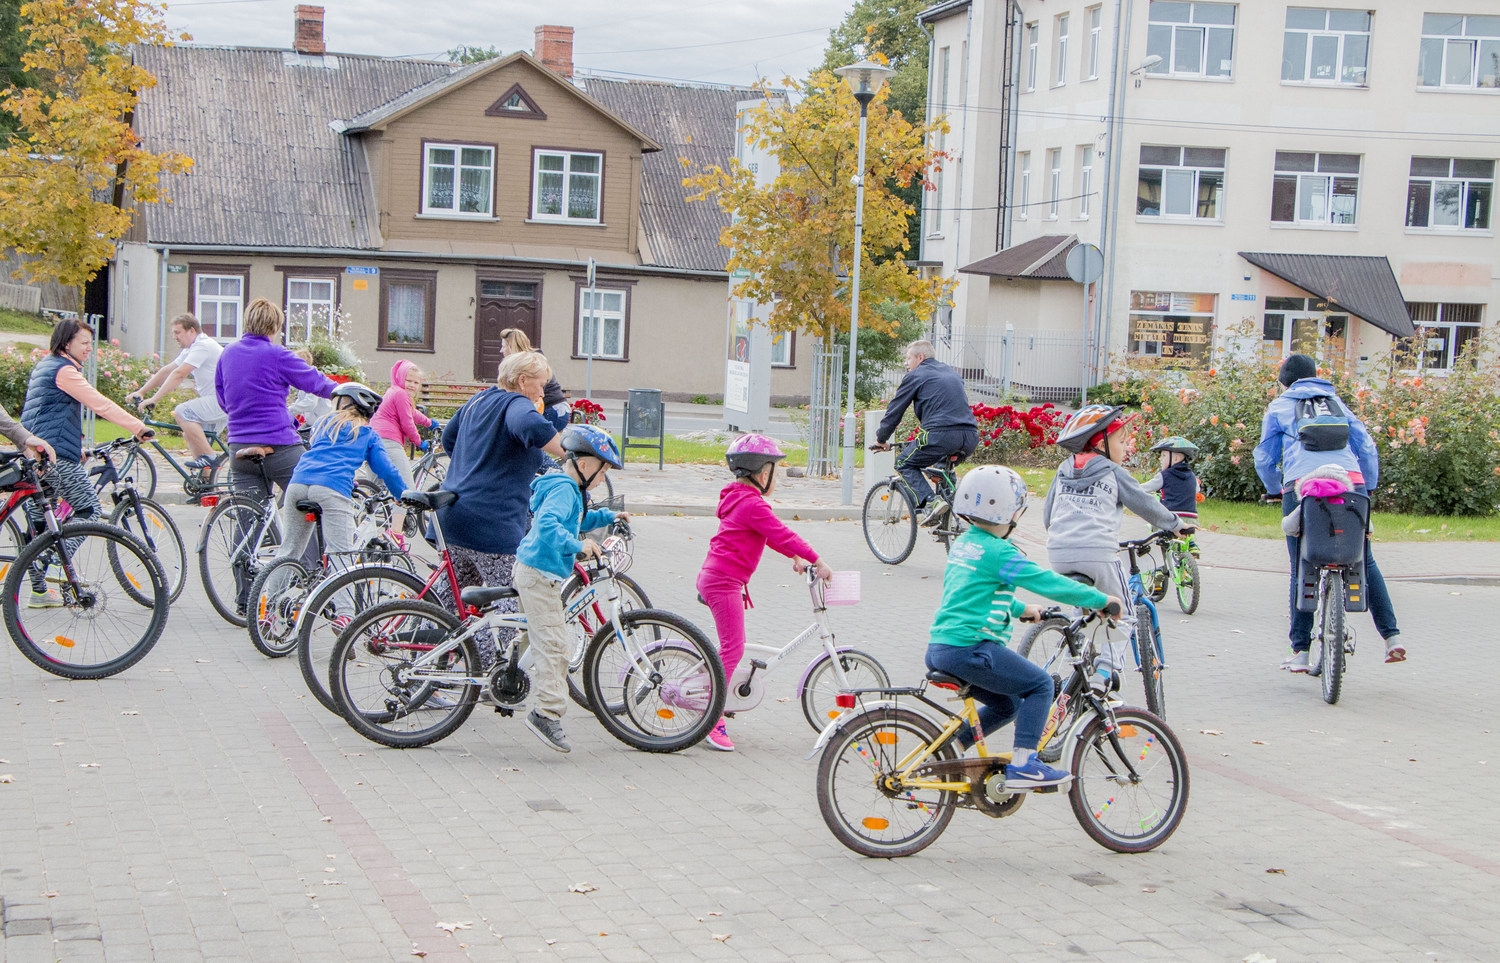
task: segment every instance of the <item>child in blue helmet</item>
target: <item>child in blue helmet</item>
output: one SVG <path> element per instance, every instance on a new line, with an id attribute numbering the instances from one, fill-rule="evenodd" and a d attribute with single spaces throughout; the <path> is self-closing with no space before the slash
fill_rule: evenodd
<path id="1" fill-rule="evenodd" d="M 603 481 L 609 468 L 623 468 L 618 447 L 607 433 L 590 425 L 569 426 L 559 438 L 566 456 L 561 471 L 538 476 L 531 484 L 532 526 L 518 545 L 512 581 L 527 619 L 527 636 L 536 653 L 535 700 L 524 724 L 552 749 L 566 753 L 572 749 L 559 721 L 566 710 L 569 637 L 561 594 L 562 583 L 572 575 L 575 555 L 600 556 L 601 547 L 591 539 L 579 539 L 579 532 L 600 528 L 625 515 L 606 509 L 585 510 L 585 493 Z"/>

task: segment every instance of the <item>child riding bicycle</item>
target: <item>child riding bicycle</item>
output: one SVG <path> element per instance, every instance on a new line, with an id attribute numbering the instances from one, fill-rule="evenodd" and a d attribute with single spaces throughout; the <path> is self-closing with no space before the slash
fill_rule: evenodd
<path id="1" fill-rule="evenodd" d="M 1014 750 L 1005 774 L 1006 786 L 1032 788 L 1063 785 L 1073 778 L 1070 772 L 1048 766 L 1035 756 L 1055 693 L 1052 677 L 1039 666 L 1007 648 L 1015 619 L 1036 620 L 1041 610 L 1014 597 L 1017 586 L 1061 603 L 1098 610 L 1121 600 L 1034 564 L 1008 540 L 1027 506 L 1028 492 L 1018 473 L 1001 466 L 979 466 L 966 474 L 956 489 L 953 511 L 973 524 L 951 547 L 944 577 L 943 596 L 932 627 L 925 666 L 968 681 L 973 698 L 984 706 L 978 713 L 984 733 L 1015 720 Z M 973 736 L 966 732 L 958 738 L 967 750 Z"/>
<path id="2" fill-rule="evenodd" d="M 1160 453 L 1160 471 L 1142 484 L 1142 489 L 1149 493 L 1156 493 L 1166 508 L 1190 524 L 1196 525 L 1198 520 L 1197 504 L 1201 498 L 1199 481 L 1190 463 L 1200 450 L 1195 444 L 1182 436 L 1171 436 L 1152 446 L 1151 451 Z M 1199 549 L 1191 534 L 1183 540 L 1187 550 L 1195 558 L 1199 556 Z"/>

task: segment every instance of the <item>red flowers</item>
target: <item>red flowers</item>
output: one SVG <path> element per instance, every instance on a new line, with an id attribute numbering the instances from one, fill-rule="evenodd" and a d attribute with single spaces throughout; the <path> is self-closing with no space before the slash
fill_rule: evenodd
<path id="1" fill-rule="evenodd" d="M 971 407 L 978 424 L 981 446 L 988 447 L 999 441 L 1006 432 L 1020 432 L 1025 434 L 1027 448 L 1039 448 L 1054 444 L 1061 429 L 1066 423 L 1067 417 L 1050 402 L 1027 409 L 1019 409 L 1010 405 L 993 406 L 980 403 Z"/>
<path id="2" fill-rule="evenodd" d="M 575 400 L 570 403 L 571 411 L 580 414 L 584 424 L 595 424 L 607 420 L 601 405 L 585 398 Z"/>
<path id="3" fill-rule="evenodd" d="M 327 377 L 331 380 L 338 384 L 344 384 L 349 383 L 352 379 L 348 376 L 339 374 L 328 374 Z"/>

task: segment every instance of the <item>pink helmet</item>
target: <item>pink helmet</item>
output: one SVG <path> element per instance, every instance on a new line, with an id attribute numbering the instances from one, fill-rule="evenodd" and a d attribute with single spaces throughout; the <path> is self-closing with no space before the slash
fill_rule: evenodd
<path id="1" fill-rule="evenodd" d="M 773 440 L 763 434 L 751 433 L 739 437 L 732 442 L 726 452 L 726 460 L 729 466 L 737 474 L 744 473 L 755 473 L 768 463 L 773 463 L 786 457 Z"/>

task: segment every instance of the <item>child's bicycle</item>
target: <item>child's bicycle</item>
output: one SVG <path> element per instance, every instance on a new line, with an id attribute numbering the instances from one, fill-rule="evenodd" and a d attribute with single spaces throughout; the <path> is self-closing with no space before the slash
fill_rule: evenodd
<path id="1" fill-rule="evenodd" d="M 912 488 L 898 472 L 870 487 L 864 502 L 862 514 L 863 532 L 868 545 L 877 559 L 888 565 L 899 564 L 908 558 L 916 543 L 919 520 Z M 956 466 L 963 459 L 955 454 L 941 464 L 922 469 L 933 484 L 936 496 L 945 502 L 948 509 L 932 532 L 936 540 L 942 543 L 946 553 L 954 540 L 967 530 L 968 524 L 952 511 L 952 500 L 957 481 Z"/>
<path id="2" fill-rule="evenodd" d="M 1143 581 L 1153 602 L 1159 602 L 1165 597 L 1169 586 L 1174 587 L 1178 605 L 1184 614 L 1193 615 L 1199 606 L 1201 587 L 1198 559 L 1199 549 L 1193 535 L 1174 538 L 1163 544 L 1154 546 L 1143 555 L 1145 562 Z"/>
<path id="3" fill-rule="evenodd" d="M 1016 813 L 1030 792 L 1057 792 L 1058 786 L 1012 791 L 1006 786 L 1005 771 L 1012 753 L 991 753 L 986 746 L 968 683 L 945 673 L 929 671 L 927 682 L 964 702 L 957 714 L 927 697 L 927 685 L 842 692 L 837 699 L 848 712 L 826 728 L 813 751 L 822 751 L 815 790 L 824 820 L 837 839 L 851 850 L 870 857 L 899 857 L 922 851 L 943 833 L 957 808 L 971 808 L 996 819 Z M 1144 710 L 1120 706 L 1091 694 L 1088 682 L 1096 652 L 1082 629 L 1099 616 L 1089 612 L 1067 622 L 1064 638 L 1071 670 L 1067 680 L 1053 674 L 1058 693 L 1038 751 L 1043 761 L 1065 758 L 1074 777 L 1068 791 L 1073 813 L 1086 833 L 1103 847 L 1120 853 L 1140 853 L 1156 848 L 1172 835 L 1186 810 L 1189 788 L 1188 762 L 1179 741 L 1164 721 Z M 966 725 L 974 733 L 977 755 L 965 756 L 956 739 Z M 939 721 L 900 703 L 913 698 L 938 714 Z M 1052 609 L 1044 615 L 1060 619 L 1062 610 Z"/>
<path id="4" fill-rule="evenodd" d="M 1297 609 L 1317 613 L 1307 674 L 1320 677 L 1323 700 L 1329 704 L 1338 702 L 1347 657 L 1355 652 L 1354 634 L 1347 624 L 1347 611 L 1366 611 L 1364 576 L 1364 547 L 1368 535 L 1369 497 L 1353 491 L 1324 497 L 1311 496 L 1302 498 L 1302 533 L 1299 539 Z"/>

